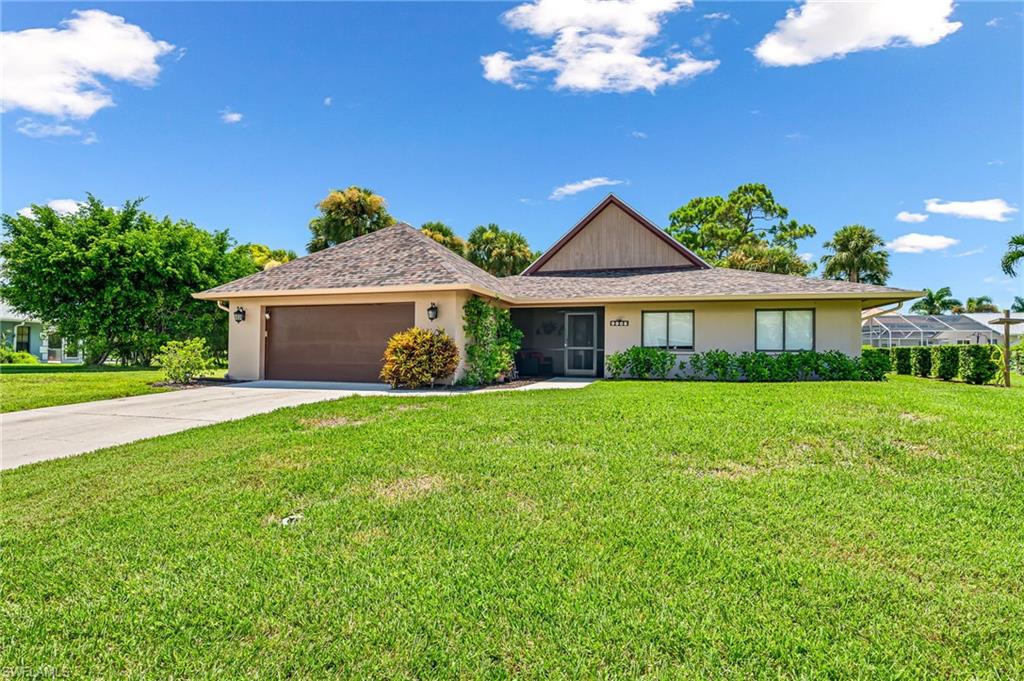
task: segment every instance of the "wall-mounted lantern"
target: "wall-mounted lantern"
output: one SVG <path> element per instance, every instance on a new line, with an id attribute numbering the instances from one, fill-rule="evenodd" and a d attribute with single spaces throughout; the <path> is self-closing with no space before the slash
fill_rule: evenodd
<path id="1" fill-rule="evenodd" d="M 427 309 L 427 315 L 428 319 L 432 321 L 437 319 L 439 311 L 438 305 L 432 302 Z"/>
<path id="2" fill-rule="evenodd" d="M 236 309 L 233 314 L 234 319 L 236 323 L 240 323 L 244 321 L 246 317 L 245 309 L 239 306 Z"/>

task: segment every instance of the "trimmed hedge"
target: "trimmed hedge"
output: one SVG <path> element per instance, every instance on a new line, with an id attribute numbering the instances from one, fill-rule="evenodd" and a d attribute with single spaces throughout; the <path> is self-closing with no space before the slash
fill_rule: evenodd
<path id="1" fill-rule="evenodd" d="M 761 352 L 746 352 L 734 354 L 724 350 L 713 350 L 693 354 L 689 360 L 681 359 L 677 368 L 684 372 L 689 365 L 690 379 L 700 380 L 763 382 L 785 382 L 815 380 L 860 381 L 882 381 L 890 367 L 889 352 L 865 347 L 860 358 L 848 356 L 838 351 L 818 352 L 812 351 L 772 354 Z M 629 377 L 665 379 L 675 366 L 675 356 L 665 350 L 635 346 L 623 352 L 609 354 L 606 359 L 606 373 L 611 378 Z"/>
<path id="2" fill-rule="evenodd" d="M 999 350 L 998 346 L 978 345 L 961 345 L 959 357 L 959 375 L 965 382 L 973 384 L 983 384 L 992 381 L 1000 372 L 1000 366 L 995 358 Z M 994 348 L 996 353 L 989 349 Z"/>
<path id="3" fill-rule="evenodd" d="M 911 375 L 911 347 L 896 347 L 891 349 L 894 367 L 897 374 L 902 375 Z"/>
<path id="4" fill-rule="evenodd" d="M 960 352 L 960 346 L 954 345 L 931 346 L 932 375 L 943 380 L 951 380 L 957 377 L 959 372 Z"/>
<path id="5" fill-rule="evenodd" d="M 927 377 L 931 375 L 932 365 L 932 357 L 931 348 L 926 346 L 910 348 L 911 364 L 911 369 L 913 374 L 920 377 Z"/>

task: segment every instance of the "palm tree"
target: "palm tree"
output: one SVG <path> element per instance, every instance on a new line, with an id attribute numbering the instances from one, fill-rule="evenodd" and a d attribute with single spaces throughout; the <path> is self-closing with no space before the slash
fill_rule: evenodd
<path id="1" fill-rule="evenodd" d="M 1010 309 L 1013 313 L 1024 313 L 1024 297 L 1019 296 L 1015 296 L 1014 301 Z"/>
<path id="2" fill-rule="evenodd" d="M 437 221 L 422 224 L 420 230 L 426 235 L 461 256 L 465 257 L 466 244 L 462 239 L 455 234 L 454 230 L 445 223 Z"/>
<path id="3" fill-rule="evenodd" d="M 470 234 L 466 244 L 466 257 L 471 262 L 494 275 L 503 277 L 517 274 L 527 267 L 536 257 L 524 236 L 518 232 L 502 230 L 498 225 L 492 223 L 486 226 L 477 226 Z"/>
<path id="4" fill-rule="evenodd" d="M 958 300 L 952 297 L 950 287 L 943 287 L 934 291 L 928 288 L 924 288 L 925 296 L 915 302 L 911 308 L 911 312 L 927 315 L 939 315 L 944 313 L 955 307 L 962 307 L 963 304 Z"/>
<path id="5" fill-rule="evenodd" d="M 994 312 L 999 312 L 999 308 L 994 304 L 990 296 L 971 297 L 968 298 L 965 306 L 961 305 L 952 306 L 951 311 L 956 314 L 971 313 Z"/>
<path id="6" fill-rule="evenodd" d="M 821 261 L 824 267 L 823 278 L 835 279 L 880 285 L 884 285 L 891 274 L 888 264 L 888 253 L 884 248 L 884 241 L 873 229 L 857 224 L 842 227 L 836 231 L 831 240 L 825 242 L 824 247 L 835 252 L 822 256 Z"/>
<path id="7" fill-rule="evenodd" d="M 1008 244 L 1008 251 L 1004 256 L 1001 263 L 1002 268 L 1005 273 L 1012 277 L 1016 276 L 1016 264 L 1024 258 L 1024 234 L 1012 236 Z"/>

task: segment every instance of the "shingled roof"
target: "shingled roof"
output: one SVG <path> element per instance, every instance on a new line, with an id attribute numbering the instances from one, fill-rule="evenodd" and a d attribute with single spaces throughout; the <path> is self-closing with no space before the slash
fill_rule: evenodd
<path id="1" fill-rule="evenodd" d="M 497 293 L 501 290 L 501 281 L 407 224 L 399 223 L 394 225 L 205 291 L 199 296 L 205 298 L 226 297 L 232 293 L 277 292 L 375 288 L 379 287 L 442 286 L 480 288 Z"/>
<path id="2" fill-rule="evenodd" d="M 569 272 L 496 278 L 405 223 L 400 223 L 269 269 L 216 287 L 196 295 L 201 298 L 216 299 L 293 292 L 335 292 L 398 289 L 466 289 L 501 298 L 516 305 L 542 302 L 661 299 L 796 298 L 861 299 L 875 305 L 918 297 L 920 292 L 888 287 L 716 267 L 705 269 L 679 267 Z"/>

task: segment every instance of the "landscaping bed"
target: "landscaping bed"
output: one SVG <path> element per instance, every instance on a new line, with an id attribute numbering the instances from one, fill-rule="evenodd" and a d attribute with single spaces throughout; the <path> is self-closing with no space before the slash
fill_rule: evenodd
<path id="1" fill-rule="evenodd" d="M 495 392 L 450 401 L 433 398 L 356 398 L 309 405 L 6 472 L 0 491 L 0 543 L 4 568 L 0 669 L 55 668 L 65 675 L 91 677 L 613 677 L 1021 677 L 1024 673 L 1024 526 L 1024 442 L 1020 438 L 1021 391 L 894 377 L 879 383 L 792 383 L 600 382 L 580 391 Z"/>

